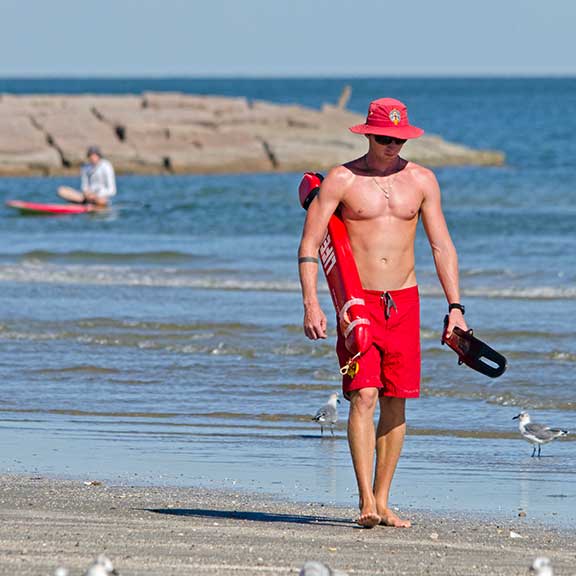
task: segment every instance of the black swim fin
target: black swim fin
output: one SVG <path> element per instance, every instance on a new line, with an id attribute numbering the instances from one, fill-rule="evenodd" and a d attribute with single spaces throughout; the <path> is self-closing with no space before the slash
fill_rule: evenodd
<path id="1" fill-rule="evenodd" d="M 442 337 L 442 344 L 446 344 L 458 354 L 460 364 L 464 363 L 471 368 L 489 377 L 494 378 L 501 376 L 505 372 L 507 365 L 507 361 L 505 357 L 483 342 L 474 336 L 472 330 L 464 331 L 458 327 L 455 327 L 449 339 L 445 339 L 445 334 L 448 323 L 448 315 L 444 320 L 444 331 Z"/>

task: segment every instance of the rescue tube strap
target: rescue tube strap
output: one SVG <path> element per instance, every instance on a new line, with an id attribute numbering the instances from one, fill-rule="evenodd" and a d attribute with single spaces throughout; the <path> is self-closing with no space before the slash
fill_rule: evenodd
<path id="1" fill-rule="evenodd" d="M 370 321 L 368 319 L 362 318 L 358 318 L 350 323 L 346 329 L 344 333 L 344 337 L 347 338 L 350 333 L 356 326 L 361 325 L 370 325 Z"/>
<path id="2" fill-rule="evenodd" d="M 361 298 L 352 298 L 347 301 L 344 304 L 341 309 L 339 313 L 339 317 L 341 321 L 342 320 L 344 316 L 352 305 L 365 305 L 365 300 Z"/>

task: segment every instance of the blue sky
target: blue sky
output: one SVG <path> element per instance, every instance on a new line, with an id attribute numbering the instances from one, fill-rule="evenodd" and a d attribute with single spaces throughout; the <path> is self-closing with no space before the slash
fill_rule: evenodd
<path id="1" fill-rule="evenodd" d="M 162 0 L 93 0 L 89 2 L 66 0 L 2 0 L 0 43 L 0 76 L 314 76 L 459 75 L 576 75 L 576 44 L 573 28 L 576 21 L 576 3 L 572 0 L 482 0 L 474 2 L 463 0 L 416 0 L 401 2 L 382 0 L 339 1 L 335 0 Z"/>

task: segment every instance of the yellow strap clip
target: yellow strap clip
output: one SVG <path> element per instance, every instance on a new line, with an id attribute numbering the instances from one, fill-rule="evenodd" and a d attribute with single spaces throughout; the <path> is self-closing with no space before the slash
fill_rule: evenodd
<path id="1" fill-rule="evenodd" d="M 340 368 L 340 374 L 349 376 L 350 378 L 354 378 L 359 371 L 359 364 L 357 359 L 362 354 L 358 353 L 347 361 L 345 365 Z"/>

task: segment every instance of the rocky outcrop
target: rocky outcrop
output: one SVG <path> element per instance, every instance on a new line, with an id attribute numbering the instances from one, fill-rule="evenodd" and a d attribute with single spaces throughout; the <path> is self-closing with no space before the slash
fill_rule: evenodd
<path id="1" fill-rule="evenodd" d="M 21 109 L 8 105 L 3 98 L 0 102 L 0 173 L 6 175 L 15 175 L 31 173 L 38 171 L 50 171 L 59 169 L 62 164 L 59 153 L 48 141 L 46 136 L 35 123 L 35 118 L 31 110 Z"/>
<path id="2" fill-rule="evenodd" d="M 362 116 L 328 105 L 319 110 L 298 106 L 215 96 L 188 95 L 180 93 L 145 93 L 140 96 L 83 95 L 79 96 L 0 96 L 0 175 L 29 174 L 55 174 L 76 172 L 89 145 L 98 145 L 115 166 L 118 172 L 153 172 L 202 173 L 323 170 L 363 154 L 367 150 L 364 137 L 350 133 L 348 127 L 363 121 Z M 500 152 L 475 150 L 445 141 L 439 137 L 426 135 L 420 139 L 406 144 L 404 156 L 429 166 L 465 164 L 498 165 L 505 161 Z"/>

